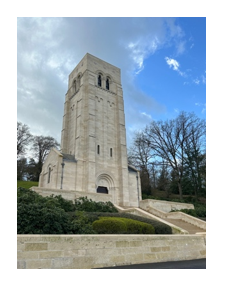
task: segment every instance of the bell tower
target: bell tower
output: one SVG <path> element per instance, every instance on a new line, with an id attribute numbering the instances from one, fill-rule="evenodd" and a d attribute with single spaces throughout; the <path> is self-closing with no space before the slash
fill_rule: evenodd
<path id="1" fill-rule="evenodd" d="M 78 191 L 89 195 L 94 194 L 108 194 L 113 203 L 123 206 L 137 206 L 139 195 L 141 195 L 139 173 L 135 168 L 128 166 L 127 157 L 126 136 L 124 106 L 120 69 L 106 62 L 87 53 L 70 74 L 68 80 L 68 90 L 65 96 L 63 123 L 61 138 L 61 147 L 60 156 L 62 156 L 62 172 L 57 164 L 57 178 L 62 174 L 62 190 Z M 55 184 L 57 188 L 60 181 L 56 180 Z"/>

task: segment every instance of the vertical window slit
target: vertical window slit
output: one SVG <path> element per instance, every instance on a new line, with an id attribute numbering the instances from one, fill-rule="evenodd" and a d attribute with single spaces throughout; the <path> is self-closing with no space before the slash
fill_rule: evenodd
<path id="1" fill-rule="evenodd" d="M 50 179 L 51 171 L 51 167 L 49 167 L 48 176 L 48 183 L 50 183 Z"/>
<path id="2" fill-rule="evenodd" d="M 106 89 L 109 90 L 109 79 L 107 77 L 106 82 Z"/>

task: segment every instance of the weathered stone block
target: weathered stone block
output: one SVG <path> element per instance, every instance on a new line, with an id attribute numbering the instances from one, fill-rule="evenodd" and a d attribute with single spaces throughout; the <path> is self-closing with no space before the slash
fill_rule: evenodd
<path id="1" fill-rule="evenodd" d="M 126 260 L 124 255 L 118 255 L 120 256 L 115 256 L 111 257 L 111 262 L 117 264 L 115 263 L 120 263 L 121 264 L 125 263 Z"/>
<path id="2" fill-rule="evenodd" d="M 25 251 L 36 251 L 47 250 L 48 248 L 47 243 L 25 243 Z"/>
<path id="3" fill-rule="evenodd" d="M 53 258 L 62 257 L 63 255 L 63 251 L 42 251 L 44 252 L 39 252 L 39 257 L 40 259 L 49 258 Z"/>
<path id="4" fill-rule="evenodd" d="M 142 246 L 142 241 L 130 241 L 129 246 L 132 247 L 138 247 Z"/>
<path id="5" fill-rule="evenodd" d="M 58 257 L 51 259 L 51 268 L 54 269 L 66 269 L 71 268 L 71 266 L 73 263 L 73 258 L 67 257 Z"/>
<path id="6" fill-rule="evenodd" d="M 33 251 L 27 252 L 18 251 L 17 254 L 17 259 L 38 259 L 39 257 L 39 253 L 37 251 Z"/>
<path id="7" fill-rule="evenodd" d="M 160 252 L 162 249 L 162 247 L 151 247 L 150 250 L 151 248 L 151 252 Z"/>
<path id="8" fill-rule="evenodd" d="M 129 241 L 120 241 L 116 242 L 116 247 L 119 248 L 129 247 Z"/>
<path id="9" fill-rule="evenodd" d="M 51 259 L 39 259 L 35 260 L 27 260 L 26 265 L 27 269 L 49 269 L 53 268 L 51 266 Z"/>

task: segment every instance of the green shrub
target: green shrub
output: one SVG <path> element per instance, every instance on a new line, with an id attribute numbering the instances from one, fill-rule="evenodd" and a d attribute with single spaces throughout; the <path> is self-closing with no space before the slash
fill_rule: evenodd
<path id="1" fill-rule="evenodd" d="M 58 207 L 62 208 L 65 212 L 70 212 L 75 211 L 75 207 L 74 203 L 70 200 L 68 200 L 64 199 L 61 195 L 55 195 L 57 196 L 52 195 L 48 197 L 46 197 L 48 202 L 49 200 L 52 203 L 53 200 L 53 204 L 57 207 Z"/>
<path id="2" fill-rule="evenodd" d="M 99 234 L 155 234 L 155 230 L 153 226 L 149 224 L 141 222 L 136 220 L 124 218 L 106 217 L 99 217 L 101 218 L 93 222 L 93 227 L 95 231 Z"/>
<path id="3" fill-rule="evenodd" d="M 155 230 L 153 226 L 150 224 L 139 221 L 132 219 L 125 218 L 121 218 L 125 223 L 127 226 L 127 234 L 155 234 Z"/>
<path id="4" fill-rule="evenodd" d="M 96 233 L 93 228 L 91 220 L 88 217 L 85 212 L 81 211 L 77 211 L 74 218 L 71 222 L 71 229 L 74 235 L 75 234 L 94 234 Z"/>
<path id="5" fill-rule="evenodd" d="M 125 223 L 122 219 L 118 218 L 101 218 L 98 220 L 94 221 L 92 225 L 93 227 L 93 228 L 97 234 L 125 234 L 127 231 L 127 227 Z"/>
<path id="6" fill-rule="evenodd" d="M 152 225 L 153 226 L 155 230 L 155 234 L 172 234 L 172 228 L 168 225 L 156 220 L 151 219 L 142 217 L 127 213 L 105 213 L 96 212 L 92 213 L 87 213 L 88 217 L 91 218 L 92 221 L 96 220 L 103 216 L 110 217 L 125 218 L 137 220 L 141 222 L 147 223 Z"/>
<path id="7" fill-rule="evenodd" d="M 18 188 L 17 189 L 17 203 L 21 203 L 22 202 L 26 204 L 29 204 L 33 202 L 45 202 L 45 198 L 44 198 L 40 195 L 37 193 L 29 189 L 21 187 L 20 187 Z"/>
<path id="8" fill-rule="evenodd" d="M 105 212 L 114 213 L 118 212 L 117 210 L 111 202 L 96 202 L 86 197 L 81 197 L 75 200 L 75 209 L 80 211 L 93 212 Z"/>
<path id="9" fill-rule="evenodd" d="M 204 206 L 198 206 L 200 207 L 195 207 L 195 210 L 198 217 L 202 218 L 206 218 L 206 207 Z"/>
<path id="10" fill-rule="evenodd" d="M 189 215 L 199 218 L 206 218 L 206 207 L 202 205 L 197 205 L 199 206 L 195 206 L 195 209 L 189 209 L 173 210 L 176 211 L 183 212 Z"/>
<path id="11" fill-rule="evenodd" d="M 50 197 L 43 197 L 35 192 L 25 188 L 19 187 L 17 190 L 17 233 L 20 234 L 66 234 L 71 233 L 70 222 L 70 218 L 68 214 L 62 209 L 58 203 L 57 199 Z"/>
<path id="12" fill-rule="evenodd" d="M 197 217 L 196 211 L 193 209 L 182 209 L 177 211 L 182 212 L 183 212 L 187 214 L 192 216 Z"/>
<path id="13" fill-rule="evenodd" d="M 33 202 L 26 205 L 23 203 L 19 203 L 17 207 L 17 233 L 20 234 L 66 234 L 70 233 L 70 224 L 69 217 L 64 211 L 64 210 L 57 207 L 53 207 L 51 208 L 47 207 L 42 203 Z"/>

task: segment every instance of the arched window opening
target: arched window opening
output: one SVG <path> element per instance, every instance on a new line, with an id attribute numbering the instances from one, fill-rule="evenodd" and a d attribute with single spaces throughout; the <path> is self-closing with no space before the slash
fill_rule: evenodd
<path id="1" fill-rule="evenodd" d="M 109 90 L 109 78 L 107 78 L 106 81 L 106 89 Z"/>
<path id="2" fill-rule="evenodd" d="M 73 87 L 74 93 L 78 90 L 77 89 L 76 80 L 75 79 L 73 83 Z"/>
<path id="3" fill-rule="evenodd" d="M 51 167 L 49 167 L 48 176 L 48 183 L 50 183 L 51 169 Z"/>
<path id="4" fill-rule="evenodd" d="M 110 148 L 110 157 L 112 157 L 112 148 Z"/>
<path id="5" fill-rule="evenodd" d="M 100 154 L 100 145 L 97 145 L 97 154 Z"/>
<path id="6" fill-rule="evenodd" d="M 97 193 L 101 193 L 108 194 L 108 190 L 107 187 L 102 186 L 98 186 L 97 189 Z"/>
<path id="7" fill-rule="evenodd" d="M 102 86 L 102 82 L 101 75 L 99 75 L 98 78 L 98 86 L 102 87 L 100 86 Z"/>

